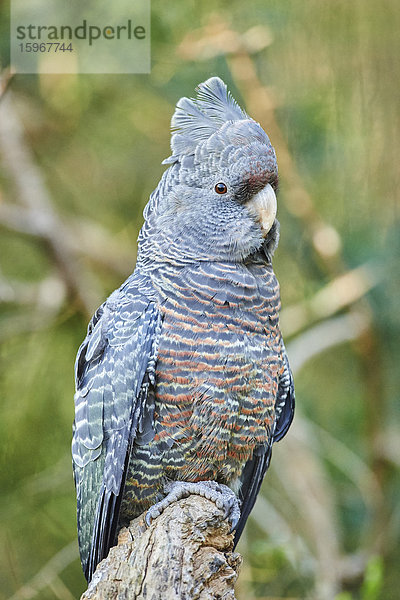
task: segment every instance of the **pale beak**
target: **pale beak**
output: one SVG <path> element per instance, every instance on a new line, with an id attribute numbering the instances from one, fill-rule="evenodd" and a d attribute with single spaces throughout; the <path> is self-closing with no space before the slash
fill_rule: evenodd
<path id="1" fill-rule="evenodd" d="M 275 192 L 269 183 L 264 188 L 253 197 L 246 205 L 250 211 L 257 219 L 261 226 L 263 235 L 265 237 L 271 229 L 275 219 L 277 211 L 277 202 Z"/>

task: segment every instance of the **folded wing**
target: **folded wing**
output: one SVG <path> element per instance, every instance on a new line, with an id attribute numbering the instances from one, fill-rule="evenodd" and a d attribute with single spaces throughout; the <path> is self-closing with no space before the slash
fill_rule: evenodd
<path id="1" fill-rule="evenodd" d="M 75 480 L 78 504 L 78 537 L 82 564 L 86 577 L 90 579 L 97 565 L 107 554 L 110 547 L 114 544 L 118 521 L 119 509 L 125 481 L 126 469 L 131 445 L 137 436 L 152 438 L 152 407 L 148 401 L 148 389 L 154 383 L 157 343 L 161 327 L 161 320 L 155 303 L 139 292 L 137 279 L 134 275 L 98 309 L 90 322 L 87 335 L 78 352 L 76 363 L 75 419 L 72 449 Z"/>

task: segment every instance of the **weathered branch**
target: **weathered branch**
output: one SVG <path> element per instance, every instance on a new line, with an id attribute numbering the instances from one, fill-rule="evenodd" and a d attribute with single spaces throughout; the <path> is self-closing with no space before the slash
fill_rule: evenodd
<path id="1" fill-rule="evenodd" d="M 194 599 L 205 600 L 235 600 L 234 587 L 241 562 L 241 556 L 237 553 L 232 552 L 233 538 L 228 521 L 224 519 L 222 511 L 211 501 L 196 495 L 192 495 L 172 504 L 147 528 L 144 523 L 143 515 L 132 521 L 129 527 L 121 530 L 117 546 L 111 549 L 107 558 L 100 563 L 87 590 L 82 596 L 81 600 L 111 600 L 121 598 L 128 600 L 190 600 Z"/>

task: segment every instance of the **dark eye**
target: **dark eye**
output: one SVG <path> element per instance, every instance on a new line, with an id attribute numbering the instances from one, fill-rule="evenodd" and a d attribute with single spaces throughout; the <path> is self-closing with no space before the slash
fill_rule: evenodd
<path id="1" fill-rule="evenodd" d="M 227 187 L 225 183 L 220 182 L 215 185 L 215 191 L 219 194 L 225 194 L 227 191 Z"/>

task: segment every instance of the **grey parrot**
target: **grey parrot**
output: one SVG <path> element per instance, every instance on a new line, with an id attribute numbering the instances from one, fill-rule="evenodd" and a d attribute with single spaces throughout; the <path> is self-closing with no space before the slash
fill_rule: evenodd
<path id="1" fill-rule="evenodd" d="M 172 119 L 171 156 L 163 162 L 168 166 L 144 211 L 144 223 L 138 238 L 138 254 L 135 272 L 96 310 L 78 352 L 75 367 L 76 386 L 72 454 L 77 497 L 79 545 L 83 569 L 88 580 L 116 540 L 119 529 L 145 510 L 147 523 L 158 515 L 168 503 L 188 493 L 204 494 L 224 506 L 238 540 L 253 506 L 270 461 L 272 444 L 285 436 L 293 417 L 295 397 L 292 375 L 279 327 L 280 293 L 271 260 L 279 238 L 279 224 L 276 219 L 278 174 L 275 152 L 265 131 L 240 108 L 221 79 L 214 76 L 198 86 L 196 99 L 180 98 Z"/>

